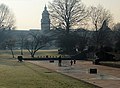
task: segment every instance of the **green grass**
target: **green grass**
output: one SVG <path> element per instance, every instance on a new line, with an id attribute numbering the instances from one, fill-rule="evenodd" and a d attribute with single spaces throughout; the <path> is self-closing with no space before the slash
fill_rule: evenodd
<path id="1" fill-rule="evenodd" d="M 0 88 L 98 88 L 94 86 L 80 81 L 64 75 L 56 73 L 57 72 L 53 72 L 44 68 L 42 68 L 36 65 L 34 65 L 30 63 L 25 62 L 21 63 L 18 62 L 14 60 L 1 59 L 0 62 Z"/>

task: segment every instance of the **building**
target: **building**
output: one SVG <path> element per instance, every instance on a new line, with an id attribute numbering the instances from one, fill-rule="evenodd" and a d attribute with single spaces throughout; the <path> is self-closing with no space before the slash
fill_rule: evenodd
<path id="1" fill-rule="evenodd" d="M 48 13 L 47 8 L 45 4 L 44 10 L 42 14 L 41 25 L 41 30 L 44 31 L 49 31 L 50 29 L 50 24 L 49 11 Z"/>

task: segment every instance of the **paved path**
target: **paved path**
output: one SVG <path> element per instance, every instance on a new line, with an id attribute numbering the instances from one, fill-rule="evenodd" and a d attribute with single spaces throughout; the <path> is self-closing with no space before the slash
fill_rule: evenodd
<path id="1" fill-rule="evenodd" d="M 58 63 L 56 60 L 54 63 L 50 63 L 47 61 L 28 61 L 30 62 L 46 68 L 59 72 L 63 74 L 68 75 L 81 80 L 85 81 L 89 83 L 94 84 L 103 88 L 120 88 L 120 70 L 119 68 L 115 68 L 104 66 L 97 65 L 93 65 L 92 62 L 88 61 L 77 61 L 77 63 L 72 65 L 73 66 L 70 66 L 70 62 L 68 61 L 62 61 L 62 67 L 60 67 L 59 68 Z M 98 72 L 96 73 L 98 74 L 90 74 L 89 72 L 90 68 L 96 68 Z"/>

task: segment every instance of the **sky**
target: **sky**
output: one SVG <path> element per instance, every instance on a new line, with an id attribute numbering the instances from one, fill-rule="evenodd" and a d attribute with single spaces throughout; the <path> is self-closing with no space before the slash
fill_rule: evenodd
<path id="1" fill-rule="evenodd" d="M 48 2 L 52 2 L 52 0 L 0 0 L 0 4 L 3 3 L 7 5 L 11 10 L 14 13 L 16 21 L 16 24 L 15 24 L 17 28 L 15 29 L 19 30 L 23 30 L 36 29 L 40 29 L 41 26 L 39 25 L 41 25 L 40 20 L 41 22 L 41 18 L 42 12 L 44 9 L 45 4 L 48 5 Z M 95 6 L 99 5 L 99 4 L 103 6 L 105 8 L 109 10 L 110 10 L 111 14 L 112 13 L 114 20 L 115 23 L 120 22 L 120 0 L 82 0 L 82 1 L 87 7 L 92 5 Z"/>

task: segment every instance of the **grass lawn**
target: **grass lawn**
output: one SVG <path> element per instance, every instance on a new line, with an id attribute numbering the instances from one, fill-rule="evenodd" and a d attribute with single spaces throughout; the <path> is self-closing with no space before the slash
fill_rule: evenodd
<path id="1" fill-rule="evenodd" d="M 70 77 L 68 77 L 64 75 L 59 74 L 46 69 L 40 67 L 26 62 L 20 63 L 14 60 L 6 59 L 0 59 L 0 88 L 98 88 L 92 85 L 88 84 L 87 84 L 78 80 L 74 79 Z"/>

